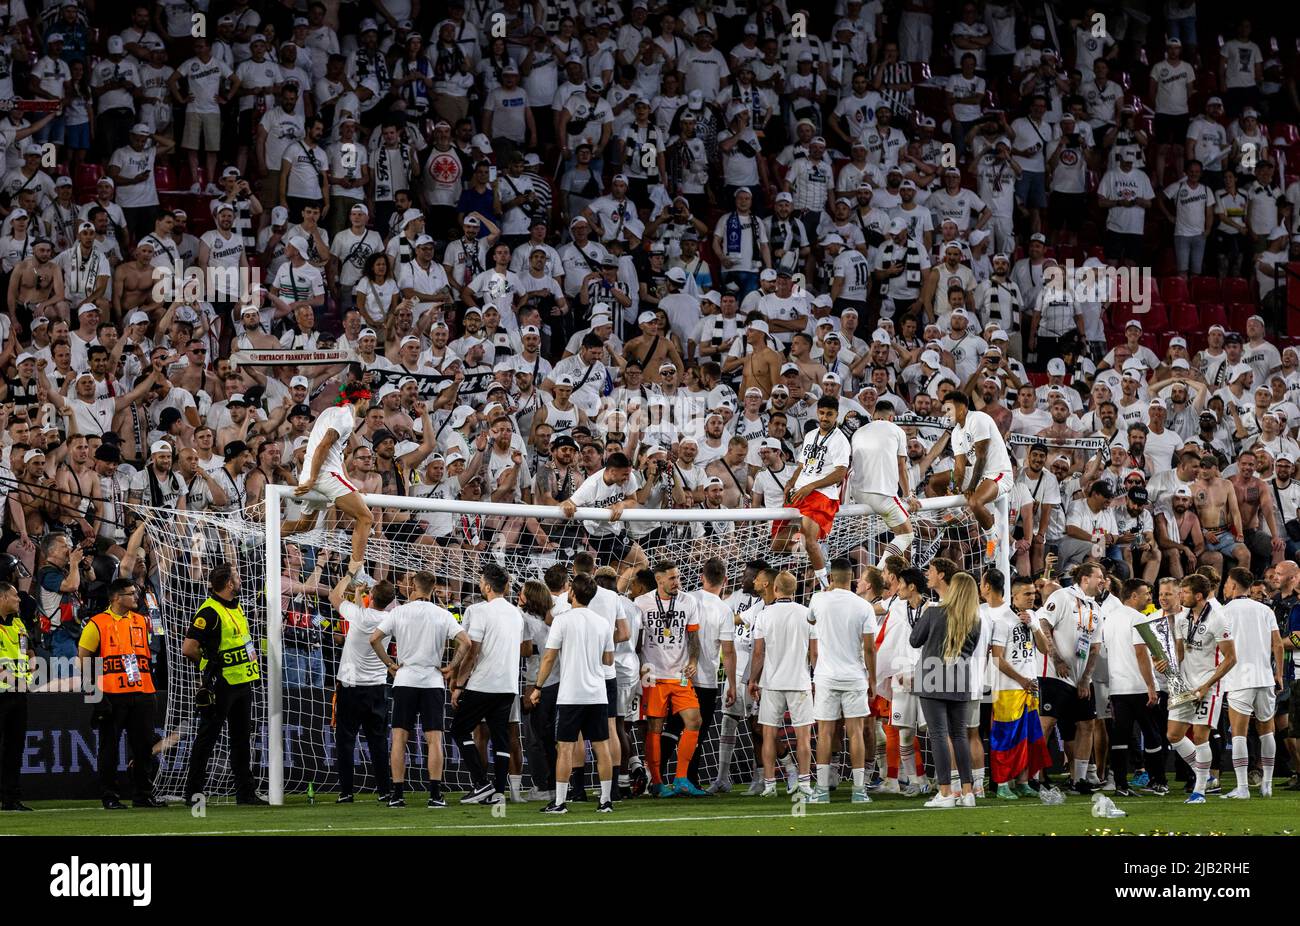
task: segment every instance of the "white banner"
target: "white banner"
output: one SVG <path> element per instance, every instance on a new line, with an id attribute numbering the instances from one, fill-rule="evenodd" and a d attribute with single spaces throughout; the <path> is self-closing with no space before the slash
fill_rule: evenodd
<path id="1" fill-rule="evenodd" d="M 237 365 L 250 366 L 304 366 L 338 364 L 353 362 L 357 359 L 350 348 L 326 350 L 264 349 L 239 350 L 233 353 L 230 360 Z"/>

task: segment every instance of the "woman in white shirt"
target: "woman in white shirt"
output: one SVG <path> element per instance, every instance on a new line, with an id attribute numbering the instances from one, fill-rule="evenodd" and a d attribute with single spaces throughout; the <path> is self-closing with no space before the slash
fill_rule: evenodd
<path id="1" fill-rule="evenodd" d="M 1215 228 L 1216 249 L 1218 254 L 1220 277 L 1244 275 L 1242 271 L 1243 258 L 1250 249 L 1249 243 L 1243 236 L 1246 231 L 1247 199 L 1238 189 L 1236 172 L 1228 170 L 1223 173 L 1224 188 L 1217 193 L 1215 210 L 1217 221 Z"/>
<path id="2" fill-rule="evenodd" d="M 400 291 L 390 272 L 390 263 L 386 253 L 378 252 L 371 255 L 366 265 L 363 275 L 354 288 L 355 307 L 362 315 L 367 325 L 382 326 L 385 319 L 400 300 Z"/>

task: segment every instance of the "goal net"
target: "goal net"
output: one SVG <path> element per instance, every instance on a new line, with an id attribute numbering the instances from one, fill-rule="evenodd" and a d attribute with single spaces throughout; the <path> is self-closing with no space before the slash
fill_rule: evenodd
<path id="1" fill-rule="evenodd" d="M 221 562 L 232 563 L 240 575 L 240 601 L 262 658 L 262 677 L 255 692 L 253 775 L 275 804 L 288 792 L 335 791 L 334 678 L 346 630 L 327 599 L 350 557 L 350 530 L 330 512 L 308 530 L 281 536 L 283 487 L 271 487 L 268 500 L 234 513 L 142 509 L 155 553 L 157 590 L 164 621 L 167 688 L 163 739 L 159 745 L 158 793 L 181 797 L 197 726 L 193 695 L 199 684 L 197 668 L 180 656 L 184 634 L 208 593 L 208 573 Z M 563 520 L 556 508 L 393 496 L 366 496 L 383 523 L 414 518 L 426 524 L 426 534 L 412 541 L 412 529 L 376 529 L 367 546 L 367 570 L 373 578 L 397 580 L 422 569 L 438 577 L 434 600 L 458 616 L 477 599 L 481 566 L 490 559 L 504 566 L 512 579 L 512 600 L 527 579 L 540 579 L 547 568 L 586 548 L 581 520 L 607 520 L 607 511 L 581 508 L 575 520 Z M 684 590 L 696 590 L 704 562 L 718 556 L 728 564 L 727 596 L 738 589 L 745 563 L 761 560 L 805 578 L 802 601 L 812 589 L 801 539 L 787 552 L 772 551 L 772 524 L 795 513 L 784 509 L 631 509 L 623 514 L 629 534 L 642 547 L 650 563 L 667 558 L 678 564 Z M 941 555 L 977 577 L 988 565 L 980 530 L 960 497 L 924 499 L 913 521 L 912 564 L 924 567 Z M 891 536 L 881 519 L 854 506 L 844 506 L 823 546 L 828 558 L 846 556 L 861 565 L 874 565 Z M 208 796 L 234 794 L 229 748 L 224 733 L 208 768 Z M 721 706 L 700 739 L 700 777 L 709 782 L 717 772 Z M 732 762 L 732 779 L 746 782 L 756 756 L 748 728 L 742 724 Z M 452 790 L 469 785 L 454 743 L 444 737 L 445 781 Z M 408 782 L 424 782 L 423 738 L 417 731 L 408 744 Z M 362 736 L 356 747 L 357 788 L 373 788 L 373 768 Z M 1006 576 L 1008 549 L 1004 530 L 996 562 Z"/>

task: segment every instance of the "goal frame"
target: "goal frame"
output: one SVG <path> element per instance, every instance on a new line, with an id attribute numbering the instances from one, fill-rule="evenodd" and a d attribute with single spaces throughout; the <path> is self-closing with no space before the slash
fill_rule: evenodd
<path id="1" fill-rule="evenodd" d="M 281 515 L 284 500 L 292 496 L 293 486 L 266 484 L 264 498 L 267 635 L 268 799 L 273 807 L 284 804 L 284 710 Z M 565 520 L 561 507 L 377 494 L 362 494 L 362 499 L 369 507 L 452 514 L 473 513 L 494 516 Z M 637 522 L 650 521 L 674 523 L 719 520 L 717 509 L 644 509 L 635 507 L 624 510 L 620 520 Z M 1010 599 L 1009 495 L 996 498 L 997 524 L 1003 529 L 998 544 L 997 566 L 1005 578 L 1004 596 Z M 788 520 L 803 516 L 794 508 L 747 508 L 726 510 L 726 520 L 741 522 Z M 967 507 L 961 495 L 917 499 L 922 511 Z M 610 519 L 608 509 L 579 507 L 573 520 L 598 521 Z M 850 516 L 871 514 L 864 505 L 843 505 L 838 513 Z"/>

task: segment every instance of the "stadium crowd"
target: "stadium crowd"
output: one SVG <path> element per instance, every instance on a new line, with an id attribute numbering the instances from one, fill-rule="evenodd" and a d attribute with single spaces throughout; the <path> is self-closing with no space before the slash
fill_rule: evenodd
<path id="1" fill-rule="evenodd" d="M 345 449 L 345 479 L 367 493 L 551 505 L 592 501 L 649 509 L 783 507 L 802 442 L 828 397 L 846 434 L 888 409 L 907 433 L 908 485 L 920 496 L 959 493 L 943 400 L 956 391 L 993 420 L 1011 450 L 1013 567 L 1018 576 L 1068 577 L 1099 562 L 1113 579 L 1147 583 L 1250 569 L 1285 638 L 1300 626 L 1290 565 L 1300 549 L 1300 331 L 1287 304 L 1289 263 L 1300 251 L 1300 115 L 1291 42 L 1188 0 L 1038 6 L 1007 0 L 959 3 L 840 0 L 823 10 L 776 2 L 507 0 L 166 3 L 112 9 L 82 0 L 3 0 L 0 4 L 0 217 L 0 338 L 4 576 L 22 592 L 37 652 L 70 656 L 125 557 L 148 586 L 159 552 L 132 537 L 143 505 L 257 520 L 264 486 L 299 482 L 313 421 L 360 380 L 374 397 Z M 374 509 L 377 536 L 490 556 L 542 575 L 548 562 L 590 549 L 601 563 L 645 570 L 670 540 L 724 544 L 736 521 L 573 523 Z M 305 611 L 328 613 L 328 583 L 291 544 L 285 572 Z M 299 642 L 314 666 L 337 643 L 308 623 Z M 974 573 L 985 566 L 971 545 L 941 550 Z"/>

